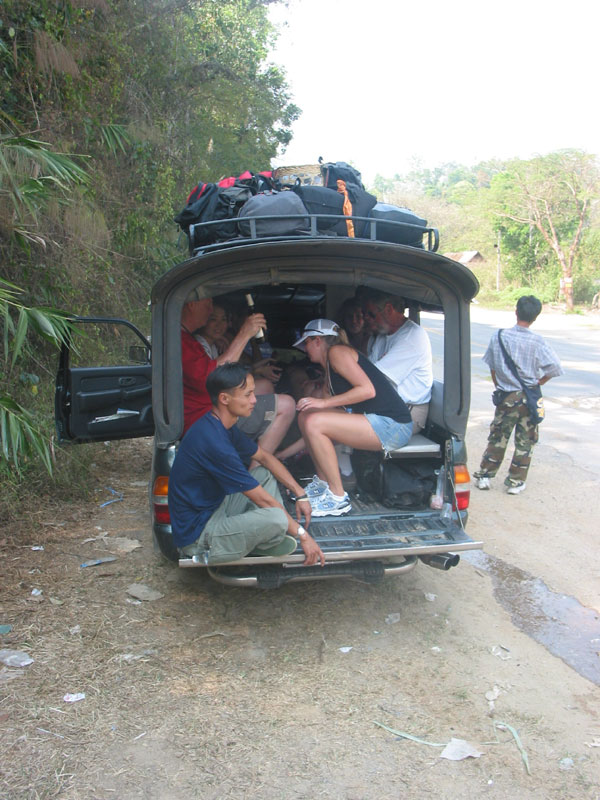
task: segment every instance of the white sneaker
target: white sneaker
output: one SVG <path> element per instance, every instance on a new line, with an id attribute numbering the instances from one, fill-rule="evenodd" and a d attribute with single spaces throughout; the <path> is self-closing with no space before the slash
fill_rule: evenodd
<path id="1" fill-rule="evenodd" d="M 489 490 L 491 487 L 490 480 L 487 476 L 483 476 L 476 479 L 476 485 L 478 489 L 483 490 Z"/>
<path id="2" fill-rule="evenodd" d="M 515 485 L 510 485 L 507 490 L 507 494 L 515 495 L 520 493 L 524 491 L 526 487 L 526 482 L 521 482 Z"/>
<path id="3" fill-rule="evenodd" d="M 315 474 L 309 484 L 306 485 L 305 489 L 305 493 L 309 499 L 313 499 L 321 496 L 327 491 L 328 487 L 328 483 L 322 480 Z"/>
<path id="4" fill-rule="evenodd" d="M 339 516 L 348 513 L 352 507 L 347 494 L 345 494 L 341 500 L 336 499 L 328 488 L 324 494 L 318 497 L 311 499 L 312 517 Z"/>

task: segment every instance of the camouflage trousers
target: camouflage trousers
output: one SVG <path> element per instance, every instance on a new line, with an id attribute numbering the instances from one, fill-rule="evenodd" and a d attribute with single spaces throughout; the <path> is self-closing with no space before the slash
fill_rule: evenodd
<path id="1" fill-rule="evenodd" d="M 502 403 L 496 407 L 494 419 L 491 424 L 487 447 L 483 455 L 479 471 L 475 473 L 475 477 L 491 477 L 495 476 L 502 463 L 509 440 L 514 429 L 515 448 L 505 483 L 508 485 L 525 482 L 531 461 L 531 454 L 534 446 L 538 440 L 538 427 L 531 420 L 524 392 L 516 391 L 507 395 Z"/>

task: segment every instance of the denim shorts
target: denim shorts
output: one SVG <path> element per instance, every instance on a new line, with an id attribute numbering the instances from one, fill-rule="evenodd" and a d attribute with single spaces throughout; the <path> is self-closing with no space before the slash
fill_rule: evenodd
<path id="1" fill-rule="evenodd" d="M 382 448 L 386 453 L 400 448 L 407 444 L 412 435 L 412 420 L 405 423 L 398 422 L 388 417 L 370 413 L 364 414 L 371 425 L 381 443 Z"/>

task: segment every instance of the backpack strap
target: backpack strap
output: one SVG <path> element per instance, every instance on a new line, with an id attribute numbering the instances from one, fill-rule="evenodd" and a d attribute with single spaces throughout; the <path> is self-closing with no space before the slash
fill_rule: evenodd
<path id="1" fill-rule="evenodd" d="M 352 204 L 348 193 L 345 181 L 338 179 L 337 182 L 337 191 L 344 196 L 343 211 L 344 215 L 348 217 L 352 217 L 353 209 Z M 354 238 L 355 235 L 354 226 L 352 219 L 347 219 L 346 222 L 348 237 Z"/>
<path id="2" fill-rule="evenodd" d="M 498 341 L 504 358 L 507 364 L 514 376 L 518 381 L 525 392 L 526 387 L 520 375 L 517 367 L 514 361 L 508 352 L 503 342 L 501 334 L 504 329 L 498 329 Z"/>

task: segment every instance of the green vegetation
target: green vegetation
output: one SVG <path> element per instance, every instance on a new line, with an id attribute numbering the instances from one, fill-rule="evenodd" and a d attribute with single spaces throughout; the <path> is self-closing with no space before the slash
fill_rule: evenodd
<path id="1" fill-rule="evenodd" d="M 600 199 L 600 171 L 595 157 L 577 150 L 565 150 L 527 160 L 482 163 L 470 168 L 456 164 L 447 164 L 435 169 L 416 169 L 405 176 L 396 176 L 390 180 L 377 176 L 374 186 L 379 196 L 387 201 L 411 207 L 439 228 L 443 252 L 479 251 L 487 263 L 473 267 L 482 284 L 481 300 L 498 305 L 510 304 L 519 294 L 535 292 L 543 302 L 554 302 L 563 297 L 567 310 L 573 310 L 575 303 L 590 303 L 598 288 L 596 281 L 600 280 L 600 229 L 597 204 Z"/>
<path id="2" fill-rule="evenodd" d="M 300 111 L 290 100 L 284 74 L 267 60 L 275 37 L 266 13 L 270 0 L 4 0 L 0 6 L 0 265 L 0 317 L 4 322 L 5 341 L 0 382 L 0 473 L 7 481 L 15 464 L 29 478 L 40 462 L 50 469 L 49 447 L 52 435 L 53 384 L 62 313 L 125 316 L 147 326 L 147 298 L 156 277 L 187 254 L 172 218 L 197 180 L 268 168 L 271 159 L 290 140 L 290 126 Z M 69 457 L 58 451 L 58 463 Z M 30 335 L 33 326 L 42 337 Z"/>

